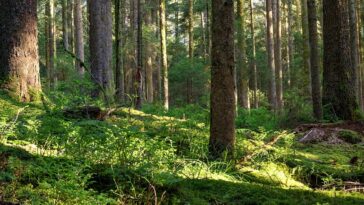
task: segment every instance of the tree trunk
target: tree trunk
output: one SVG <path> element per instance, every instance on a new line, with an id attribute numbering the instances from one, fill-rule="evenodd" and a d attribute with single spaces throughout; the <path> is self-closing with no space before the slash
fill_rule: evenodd
<path id="1" fill-rule="evenodd" d="M 73 54 L 74 52 L 74 25 L 73 27 L 74 19 L 74 14 L 73 12 L 74 4 L 73 0 L 67 0 L 67 17 L 68 15 L 67 22 L 68 31 L 69 45 L 69 49 Z"/>
<path id="2" fill-rule="evenodd" d="M 115 0 L 115 36 L 116 41 L 115 46 L 115 75 L 116 95 L 116 99 L 119 103 L 123 103 L 125 100 L 126 96 L 125 96 L 124 75 L 124 67 L 123 56 L 122 47 L 124 42 L 122 40 L 122 36 L 121 34 L 124 27 L 124 13 L 123 15 L 124 7 L 124 2 L 121 2 L 121 0 Z"/>
<path id="3" fill-rule="evenodd" d="M 349 12 L 350 32 L 350 43 L 351 57 L 352 65 L 353 73 L 352 71 L 353 77 L 352 75 L 353 83 L 353 87 L 356 93 L 357 99 L 359 103 L 359 98 L 360 97 L 359 90 L 359 56 L 358 43 L 357 45 L 358 39 L 357 26 L 356 5 L 356 0 L 349 0 Z"/>
<path id="4" fill-rule="evenodd" d="M 54 4 L 54 0 L 49 0 L 47 3 L 46 8 L 47 22 L 46 20 L 47 28 L 47 56 L 48 60 L 47 69 L 47 75 L 48 89 L 54 89 L 57 80 L 56 79 L 55 65 L 56 51 L 55 22 Z"/>
<path id="5" fill-rule="evenodd" d="M 63 41 L 64 49 L 69 50 L 69 46 L 68 31 L 68 23 L 67 6 L 67 0 L 62 0 L 62 25 Z"/>
<path id="6" fill-rule="evenodd" d="M 310 65 L 310 46 L 309 39 L 308 26 L 307 7 L 307 0 L 301 0 L 301 10 L 302 16 L 301 14 L 302 25 L 303 45 L 302 55 L 303 57 L 303 66 L 304 72 L 303 70 L 304 78 L 304 79 L 308 80 L 303 82 L 306 84 L 304 86 L 308 93 L 310 93 L 312 89 L 311 87 L 310 76 L 309 78 L 311 70 Z"/>
<path id="7" fill-rule="evenodd" d="M 280 113 L 283 109 L 283 79 L 282 62 L 281 58 L 282 54 L 281 49 L 281 22 L 280 15 L 281 17 L 280 10 L 280 0 L 273 0 L 273 15 L 275 43 L 274 44 L 275 67 L 276 75 L 276 89 L 277 105 L 277 109 Z"/>
<path id="8" fill-rule="evenodd" d="M 153 39 L 148 39 L 148 36 L 146 43 L 145 41 L 146 49 L 145 53 L 146 55 L 145 78 L 146 90 L 146 98 L 148 102 L 149 103 L 153 103 L 154 99 L 154 95 L 153 76 L 153 59 L 155 59 L 154 54 L 153 43 L 150 41 Z M 154 7 L 152 0 L 149 0 L 147 5 L 145 17 L 145 23 L 148 28 L 152 28 L 153 24 L 152 18 L 153 10 L 153 5 Z"/>
<path id="9" fill-rule="evenodd" d="M 272 110 L 276 111 L 277 107 L 276 88 L 276 79 L 275 72 L 276 74 L 275 62 L 274 41 L 273 11 L 272 8 L 273 4 L 273 0 L 266 0 L 266 9 L 267 31 L 267 46 L 268 56 L 269 76 L 270 80 L 269 85 L 269 94 L 268 96 L 270 104 Z"/>
<path id="10" fill-rule="evenodd" d="M 293 38 L 293 34 L 292 30 L 293 22 L 292 1 L 293 0 L 287 0 L 288 14 L 288 26 L 287 30 L 288 34 L 288 49 L 287 54 L 288 52 L 287 59 L 287 82 L 288 88 L 291 88 L 291 71 L 293 59 L 293 43 L 294 45 Z"/>
<path id="11" fill-rule="evenodd" d="M 167 51 L 166 38 L 166 10 L 165 12 L 166 6 L 166 1 L 164 0 L 160 0 L 160 39 L 161 55 L 162 71 L 162 75 L 163 81 L 162 79 L 163 89 L 163 103 L 164 106 L 168 111 L 169 107 L 169 92 L 168 71 Z"/>
<path id="12" fill-rule="evenodd" d="M 320 75 L 319 61 L 318 42 L 317 20 L 316 1 L 314 0 L 307 0 L 309 32 L 310 51 L 311 57 L 310 55 L 311 73 L 312 95 L 313 109 L 315 118 L 319 121 L 323 119 L 322 102 L 321 88 Z"/>
<path id="13" fill-rule="evenodd" d="M 37 0 L 0 0 L 0 25 L 1 29 L 0 36 L 0 86 L 8 91 L 10 95 L 21 101 L 26 102 L 36 100 L 41 89 L 39 70 L 37 19 Z"/>
<path id="14" fill-rule="evenodd" d="M 143 34 L 142 27 L 142 7 L 141 0 L 137 0 L 137 16 L 136 20 L 137 28 L 137 51 L 136 49 L 137 68 L 135 74 L 136 97 L 135 102 L 135 107 L 140 110 L 142 108 L 143 100 L 143 95 L 144 97 L 143 90 L 143 59 L 142 32 Z"/>
<path id="15" fill-rule="evenodd" d="M 194 0 L 189 0 L 188 9 L 188 28 L 189 46 L 189 58 L 192 59 L 193 59 L 194 45 L 193 40 L 194 42 L 193 28 L 194 30 L 194 19 L 193 21 L 194 13 Z"/>
<path id="16" fill-rule="evenodd" d="M 239 106 L 243 108 L 248 110 L 250 109 L 249 88 L 249 73 L 246 56 L 245 32 L 244 27 L 245 18 L 244 17 L 244 1 L 242 0 L 238 0 L 237 3 L 237 78 L 238 102 Z"/>
<path id="17" fill-rule="evenodd" d="M 74 29 L 75 49 L 75 53 L 77 58 L 76 61 L 76 69 L 79 74 L 82 75 L 84 74 L 84 68 L 81 64 L 81 60 L 83 63 L 84 59 L 84 48 L 83 29 L 82 10 L 82 5 L 81 0 L 74 0 L 74 23 L 75 31 Z"/>
<path id="18" fill-rule="evenodd" d="M 89 15 L 90 27 L 89 33 L 90 39 L 90 48 L 91 70 L 92 79 L 97 85 L 101 90 L 95 91 L 94 96 L 95 97 L 99 96 L 101 91 L 107 101 L 110 102 L 114 93 L 114 89 L 112 67 L 112 15 L 111 0 L 88 0 L 89 11 Z"/>
<path id="19" fill-rule="evenodd" d="M 209 151 L 212 157 L 221 157 L 225 151 L 231 156 L 233 153 L 235 141 L 235 118 L 236 110 L 234 74 L 234 5 L 232 0 L 214 0 L 212 3 L 212 44 L 211 63 L 212 67 L 211 92 L 211 121 L 210 134 Z"/>
<path id="20" fill-rule="evenodd" d="M 350 43 L 350 27 L 349 23 L 348 0 L 339 0 L 335 1 L 327 0 L 323 0 L 323 17 L 324 25 L 323 29 L 324 45 L 324 63 L 323 94 L 323 104 L 330 107 L 333 113 L 334 114 L 341 119 L 346 120 L 355 120 L 355 112 L 358 108 L 358 105 L 356 101 L 356 93 L 352 86 L 353 78 L 353 74 L 351 58 Z"/>
<path id="21" fill-rule="evenodd" d="M 259 106 L 259 101 L 257 91 L 258 93 L 258 77 L 256 61 L 256 45 L 255 33 L 254 29 L 255 29 L 254 17 L 253 4 L 253 0 L 250 0 L 250 24 L 250 29 L 252 41 L 252 57 L 251 62 L 253 78 L 253 101 L 254 107 L 256 110 Z"/>

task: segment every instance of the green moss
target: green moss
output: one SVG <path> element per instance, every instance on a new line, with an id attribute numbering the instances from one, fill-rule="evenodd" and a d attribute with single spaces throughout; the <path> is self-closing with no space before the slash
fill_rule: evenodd
<path id="1" fill-rule="evenodd" d="M 362 142 L 362 138 L 363 138 L 360 134 L 354 131 L 348 130 L 341 130 L 343 131 L 339 131 L 338 136 L 341 139 L 346 142 L 353 144 L 357 144 L 361 142 Z"/>

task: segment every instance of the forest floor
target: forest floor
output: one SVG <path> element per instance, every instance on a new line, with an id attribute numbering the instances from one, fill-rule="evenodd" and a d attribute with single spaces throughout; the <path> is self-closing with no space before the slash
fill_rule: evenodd
<path id="1" fill-rule="evenodd" d="M 146 106 L 143 112 L 125 108 L 117 110 L 105 120 L 97 120 L 85 118 L 66 117 L 63 112 L 64 107 L 51 103 L 47 105 L 17 103 L 1 92 L 0 101 L 0 204 L 169 204 L 341 204 L 364 204 L 363 184 L 364 180 L 364 147 L 362 134 L 355 129 L 355 133 L 348 131 L 348 127 L 340 127 L 345 130 L 340 135 L 344 142 L 332 144 L 324 140 L 307 143 L 298 142 L 308 131 L 318 127 L 304 126 L 298 130 L 282 129 L 272 125 L 273 117 L 264 109 L 254 110 L 247 116 L 239 115 L 237 122 L 237 133 L 236 160 L 209 161 L 207 148 L 209 133 L 207 110 L 196 106 L 189 106 L 165 112 L 157 106 Z"/>

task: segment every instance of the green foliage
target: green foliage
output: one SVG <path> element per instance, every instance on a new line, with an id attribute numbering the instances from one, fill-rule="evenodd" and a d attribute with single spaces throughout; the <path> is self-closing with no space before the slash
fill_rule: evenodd
<path id="1" fill-rule="evenodd" d="M 250 129 L 255 131 L 262 130 L 274 130 L 278 128 L 278 123 L 276 119 L 276 118 L 272 112 L 263 107 L 258 109 L 253 109 L 249 111 L 243 109 L 239 109 L 238 111 L 238 115 L 236 121 L 237 127 L 239 128 L 243 128 Z"/>
<path id="2" fill-rule="evenodd" d="M 338 137 L 344 141 L 352 144 L 357 144 L 361 142 L 362 142 L 363 138 L 360 134 L 354 131 L 348 130 L 341 130 L 343 131 L 339 131 L 338 135 L 339 135 Z"/>

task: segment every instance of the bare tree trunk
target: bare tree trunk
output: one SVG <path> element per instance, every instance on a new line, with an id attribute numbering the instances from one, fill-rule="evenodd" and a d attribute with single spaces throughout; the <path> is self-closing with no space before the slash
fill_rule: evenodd
<path id="1" fill-rule="evenodd" d="M 89 11 L 89 15 L 90 27 L 89 33 L 90 39 L 90 48 L 91 70 L 92 79 L 97 85 L 101 90 L 95 91 L 94 96 L 98 96 L 102 93 L 109 104 L 111 102 L 114 92 L 114 88 L 112 66 L 112 15 L 111 0 L 88 0 Z"/>
<path id="2" fill-rule="evenodd" d="M 54 4 L 54 0 L 50 0 L 47 2 L 46 9 L 46 14 L 47 22 L 46 20 L 47 28 L 47 49 L 48 65 L 47 67 L 48 89 L 54 89 L 56 82 L 55 62 L 56 54 L 55 27 L 55 23 Z"/>
<path id="3" fill-rule="evenodd" d="M 145 84 L 146 84 L 145 88 L 146 98 L 148 103 L 153 103 L 154 99 L 154 95 L 153 76 L 153 59 L 155 59 L 153 45 L 150 41 L 152 40 L 146 40 L 145 44 L 146 48 L 145 53 L 146 57 L 145 74 Z M 146 27 L 151 28 L 152 28 L 153 24 L 152 18 L 153 6 L 153 0 L 148 0 L 147 3 L 146 9 L 145 20 Z"/>
<path id="4" fill-rule="evenodd" d="M 73 27 L 74 19 L 74 14 L 73 12 L 74 8 L 74 4 L 73 0 L 67 0 L 67 17 L 68 15 L 67 22 L 68 31 L 69 45 L 69 49 L 73 54 L 74 52 L 74 25 Z"/>
<path id="5" fill-rule="evenodd" d="M 350 42 L 350 31 L 348 6 L 349 0 L 339 0 L 335 1 L 325 0 L 323 2 L 324 25 L 323 29 L 324 39 L 324 57 L 323 100 L 323 104 L 331 107 L 333 112 L 338 118 L 345 120 L 355 120 L 355 112 L 358 108 L 358 105 L 356 101 L 356 93 L 352 86 L 353 86 L 353 72 L 351 59 Z"/>
<path id="6" fill-rule="evenodd" d="M 188 28 L 189 46 L 189 58 L 192 59 L 194 54 L 193 55 L 194 49 L 194 37 L 193 33 L 194 23 L 193 16 L 194 18 L 194 0 L 189 0 L 189 4 L 188 9 L 189 7 L 188 14 Z"/>
<path id="7" fill-rule="evenodd" d="M 212 3 L 212 51 L 211 55 L 212 67 L 211 92 L 211 120 L 210 135 L 209 150 L 212 157 L 221 157 L 225 151 L 232 157 L 235 143 L 235 116 L 236 110 L 234 74 L 234 5 L 232 0 L 227 1 L 223 0 L 214 0 Z"/>
<path id="8" fill-rule="evenodd" d="M 164 0 L 160 0 L 160 11 L 159 9 L 160 15 L 160 34 L 161 58 L 162 68 L 163 88 L 163 102 L 165 109 L 169 110 L 169 92 L 168 73 L 168 67 L 167 54 L 166 35 L 166 10 L 165 12 L 166 6 L 166 1 Z"/>
<path id="9" fill-rule="evenodd" d="M 277 108 L 280 113 L 283 109 L 283 78 L 282 63 L 281 56 L 282 58 L 281 47 L 281 22 L 280 15 L 281 17 L 280 10 L 280 0 L 273 0 L 273 12 L 274 32 L 275 39 L 274 48 L 275 63 L 276 79 L 276 88 L 277 104 Z"/>
<path id="10" fill-rule="evenodd" d="M 136 94 L 135 105 L 136 109 L 140 109 L 142 108 L 144 92 L 143 94 L 143 59 L 142 54 L 143 56 L 142 50 L 143 46 L 142 45 L 142 7 L 141 0 L 137 0 L 137 47 L 136 51 L 137 69 L 135 75 Z"/>
<path id="11" fill-rule="evenodd" d="M 273 11 L 272 8 L 273 4 L 273 0 L 266 0 L 266 7 L 267 33 L 267 46 L 268 56 L 269 76 L 270 80 L 269 87 L 269 96 L 268 94 L 270 105 L 272 110 L 276 111 L 277 107 L 276 88 L 276 79 L 275 72 L 276 74 L 275 62 L 274 41 Z"/>
<path id="12" fill-rule="evenodd" d="M 74 24 L 75 30 L 74 34 L 75 44 L 75 53 L 77 58 L 76 63 L 76 69 L 80 75 L 83 75 L 85 71 L 83 66 L 81 64 L 81 60 L 83 63 L 84 59 L 84 47 L 83 30 L 82 11 L 82 5 L 81 0 L 74 0 Z"/>
<path id="13" fill-rule="evenodd" d="M 37 100 L 41 91 L 40 77 L 39 72 L 38 42 L 37 17 L 37 0 L 0 0 L 0 26 L 1 30 L 0 35 L 0 86 L 8 91 L 10 95 L 21 101 L 25 102 Z"/>
<path id="14" fill-rule="evenodd" d="M 349 12 L 350 32 L 350 41 L 351 57 L 352 65 L 353 73 L 352 71 L 353 77 L 352 75 L 353 83 L 353 87 L 356 93 L 357 98 L 358 102 L 360 101 L 359 88 L 359 55 L 357 26 L 356 5 L 356 0 L 349 0 Z"/>
<path id="15" fill-rule="evenodd" d="M 123 13 L 125 4 L 120 0 L 115 0 L 115 36 L 116 41 L 115 46 L 115 56 L 116 60 L 115 65 L 115 74 L 116 96 L 116 100 L 122 104 L 125 100 L 125 94 L 124 75 L 124 65 L 122 47 L 123 47 L 122 34 L 121 36 L 124 26 L 124 16 L 125 14 Z"/>
<path id="16" fill-rule="evenodd" d="M 307 0 L 308 15 L 309 33 L 310 51 L 311 57 L 310 55 L 311 72 L 312 94 L 313 109 L 315 118 L 319 121 L 323 119 L 322 101 L 321 86 L 320 75 L 319 60 L 318 43 L 317 20 L 316 0 Z"/>
<path id="17" fill-rule="evenodd" d="M 291 88 L 291 72 L 293 57 L 293 37 L 292 33 L 293 19 L 292 4 L 292 0 L 287 0 L 288 12 L 288 30 L 287 28 L 288 36 L 288 45 L 287 68 L 287 82 L 288 88 Z"/>
<path id="18" fill-rule="evenodd" d="M 308 79 L 307 85 L 305 85 L 305 87 L 309 93 L 312 89 L 311 86 L 310 77 L 308 77 L 312 74 L 310 74 L 311 70 L 310 66 L 310 46 L 309 39 L 308 26 L 307 7 L 307 0 L 301 0 L 302 26 L 303 44 L 303 49 L 302 54 L 303 58 L 304 74 L 305 79 Z"/>
<path id="19" fill-rule="evenodd" d="M 251 63 L 253 76 L 252 80 L 253 79 L 253 101 L 254 107 L 256 110 L 259 106 L 259 101 L 257 91 L 258 93 L 258 78 L 256 60 L 256 45 L 255 33 L 254 29 L 255 29 L 254 17 L 253 4 L 253 0 L 250 0 L 250 29 L 252 40 L 252 56 Z"/>
<path id="20" fill-rule="evenodd" d="M 67 0 L 62 0 L 62 27 L 63 37 L 63 41 L 64 49 L 69 50 L 69 46 L 68 31 L 68 23 L 67 6 Z"/>
<path id="21" fill-rule="evenodd" d="M 242 0 L 238 0 L 237 3 L 237 80 L 238 102 L 239 106 L 248 110 L 250 109 L 249 88 L 249 73 L 246 56 L 245 32 L 244 27 L 245 18 L 244 17 L 244 1 Z"/>

